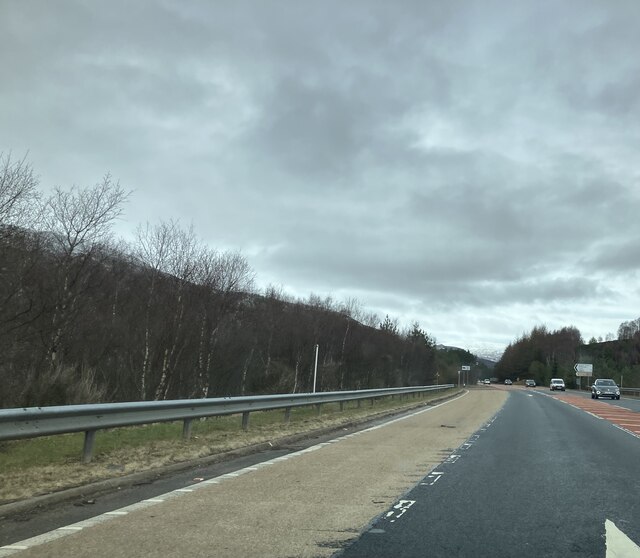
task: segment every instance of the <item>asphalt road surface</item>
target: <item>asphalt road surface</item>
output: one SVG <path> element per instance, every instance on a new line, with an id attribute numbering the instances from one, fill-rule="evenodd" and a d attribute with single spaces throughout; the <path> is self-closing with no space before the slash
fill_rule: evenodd
<path id="1" fill-rule="evenodd" d="M 632 557 L 640 555 L 636 544 L 640 542 L 640 422 L 638 414 L 615 405 L 574 394 L 513 388 L 509 399 L 495 418 L 377 519 L 363 535 L 342 554 L 343 558 L 366 557 L 434 557 L 447 556 L 527 557 L 608 556 Z"/>
<path id="2" fill-rule="evenodd" d="M 165 494 L 146 495 L 143 500 L 75 523 L 62 520 L 53 530 L 31 539 L 15 540 L 0 549 L 0 557 L 121 557 L 127 556 L 205 557 L 273 556 L 284 557 L 413 557 L 448 556 L 493 557 L 594 556 L 611 558 L 640 556 L 637 544 L 640 540 L 640 425 L 638 412 L 576 394 L 493 386 L 475 389 L 461 398 L 394 421 L 290 453 L 252 461 L 238 470 L 191 478 Z"/>

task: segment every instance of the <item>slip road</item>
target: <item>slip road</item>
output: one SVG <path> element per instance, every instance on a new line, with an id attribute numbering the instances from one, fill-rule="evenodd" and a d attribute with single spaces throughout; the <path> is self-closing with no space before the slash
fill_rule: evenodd
<path id="1" fill-rule="evenodd" d="M 41 557 L 169 557 L 330 556 L 362 532 L 373 518 L 382 513 L 491 418 L 507 399 L 507 393 L 483 388 L 397 421 L 299 452 L 267 461 L 221 477 L 208 479 L 122 509 L 116 509 L 90 520 L 63 526 L 33 539 L 15 541 L 0 549 L 0 557 L 14 554 L 20 558 Z"/>

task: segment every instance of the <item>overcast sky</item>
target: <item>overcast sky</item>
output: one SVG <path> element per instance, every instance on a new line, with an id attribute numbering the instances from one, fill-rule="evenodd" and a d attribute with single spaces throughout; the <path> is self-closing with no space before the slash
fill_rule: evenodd
<path id="1" fill-rule="evenodd" d="M 329 295 L 338 300 L 357 298 L 367 311 L 397 318 L 402 326 L 416 321 L 440 342 L 482 352 L 500 349 L 538 324 L 554 329 L 575 324 L 586 339 L 617 332 L 619 323 L 640 316 L 640 8 L 639 0 L 415 1 L 134 1 L 0 0 L 0 150 L 29 158 L 45 191 L 55 186 L 93 185 L 107 172 L 133 192 L 117 234 L 129 238 L 138 224 L 174 218 L 189 226 L 212 248 L 240 249 L 255 270 L 258 286 L 279 285 L 291 296 Z"/>

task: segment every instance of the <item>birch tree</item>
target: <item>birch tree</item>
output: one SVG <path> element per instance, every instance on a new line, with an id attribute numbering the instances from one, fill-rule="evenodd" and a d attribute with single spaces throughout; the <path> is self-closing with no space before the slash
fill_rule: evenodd
<path id="1" fill-rule="evenodd" d="M 25 323 L 31 320 L 42 312 L 42 305 L 27 287 L 30 277 L 36 272 L 36 267 L 41 259 L 40 246 L 35 235 L 25 227 L 33 223 L 40 206 L 40 195 L 37 189 L 38 180 L 26 158 L 19 160 L 12 160 L 11 154 L 0 153 L 0 332 L 18 329 Z M 1 351 L 6 358 L 6 348 Z"/>
<path id="2" fill-rule="evenodd" d="M 25 287 L 26 279 L 32 272 L 38 259 L 38 247 L 33 233 L 21 227 L 30 224 L 31 219 L 37 212 L 39 205 L 38 181 L 26 159 L 13 161 L 10 154 L 0 153 L 0 275 L 3 279 L 0 283 L 0 324 L 6 324 L 10 328 L 18 327 L 22 318 L 30 319 L 34 308 L 37 304 Z"/>
<path id="3" fill-rule="evenodd" d="M 143 267 L 148 277 L 143 325 L 144 331 L 143 352 L 139 383 L 141 399 L 146 399 L 150 392 L 149 385 L 154 354 L 160 355 L 156 381 L 153 390 L 154 400 L 166 398 L 171 373 L 176 362 L 179 339 L 184 325 L 184 301 L 185 289 L 189 283 L 195 279 L 197 268 L 199 245 L 192 227 L 184 230 L 176 220 L 162 221 L 155 225 L 146 224 L 137 228 L 137 241 L 134 251 L 135 258 Z M 160 279 L 171 284 L 170 307 L 166 297 L 160 297 L 158 291 Z M 154 312 L 161 303 L 164 316 L 162 320 L 154 320 Z M 163 347 L 158 332 L 159 328 L 168 330 Z M 171 320 L 166 320 L 166 311 L 171 311 Z"/>
<path id="4" fill-rule="evenodd" d="M 170 221 L 151 226 L 148 222 L 143 226 L 139 226 L 136 232 L 137 242 L 134 248 L 134 255 L 136 260 L 143 265 L 149 277 L 149 283 L 147 288 L 143 328 L 144 328 L 143 355 L 139 381 L 140 396 L 144 401 L 147 397 L 147 386 L 151 363 L 151 326 L 151 312 L 155 301 L 157 284 L 161 273 L 167 268 L 177 225 L 174 221 Z"/>
<path id="5" fill-rule="evenodd" d="M 207 397 L 209 393 L 212 368 L 219 333 L 225 322 L 236 316 L 244 296 L 252 291 L 255 278 L 255 273 L 239 251 L 218 252 L 209 248 L 201 252 L 196 279 L 197 284 L 203 288 L 204 303 L 201 308 L 198 357 L 198 369 L 194 396 Z M 251 358 L 245 361 L 243 376 L 246 381 L 246 369 Z"/>
<path id="6" fill-rule="evenodd" d="M 172 293 L 174 301 L 170 332 L 167 344 L 164 348 L 159 380 L 155 390 L 154 400 L 166 399 L 172 377 L 177 367 L 180 353 L 179 349 L 183 340 L 185 324 L 185 298 L 189 287 L 195 279 L 199 260 L 198 254 L 202 249 L 196 237 L 192 227 L 185 230 L 177 227 L 169 244 L 170 248 L 167 271 L 169 275 L 169 281 L 172 286 Z"/>
<path id="7" fill-rule="evenodd" d="M 50 340 L 48 349 L 51 365 L 55 363 L 58 354 L 63 354 L 63 342 L 65 331 L 69 324 L 70 319 L 80 304 L 82 292 L 90 286 L 92 260 L 99 256 L 101 246 L 109 240 L 114 222 L 123 213 L 123 206 L 129 195 L 124 189 L 107 174 L 101 182 L 92 187 L 80 188 L 74 186 L 67 191 L 57 187 L 47 201 L 45 206 L 44 221 L 49 237 L 52 252 L 57 263 L 56 291 L 54 297 Z"/>
<path id="8" fill-rule="evenodd" d="M 38 190 L 38 181 L 30 164 L 26 162 L 26 157 L 20 160 L 13 161 L 10 154 L 0 153 L 0 223 L 3 235 L 9 230 L 8 225 L 22 226 L 28 223 L 37 210 L 38 203 L 40 196 Z"/>

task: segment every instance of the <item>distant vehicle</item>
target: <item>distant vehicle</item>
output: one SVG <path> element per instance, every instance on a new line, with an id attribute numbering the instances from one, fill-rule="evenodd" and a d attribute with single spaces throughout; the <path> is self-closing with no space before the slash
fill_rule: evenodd
<path id="1" fill-rule="evenodd" d="M 553 391 L 558 390 L 565 391 L 565 384 L 563 379 L 556 378 L 552 378 L 550 382 L 550 390 Z"/>
<path id="2" fill-rule="evenodd" d="M 536 385 L 535 381 L 530 379 L 525 381 L 525 386 L 528 387 L 535 387 Z"/>
<path id="3" fill-rule="evenodd" d="M 611 379 L 597 379 L 591 387 L 591 395 L 592 399 L 597 399 L 601 397 L 609 397 L 612 399 L 620 399 L 620 390 L 616 383 Z"/>
<path id="4" fill-rule="evenodd" d="M 491 383 L 490 380 L 491 379 L 484 379 L 483 383 L 487 385 L 489 385 Z"/>
<path id="5" fill-rule="evenodd" d="M 509 379 L 505 379 L 504 384 L 507 385 L 512 385 L 512 381 Z"/>

